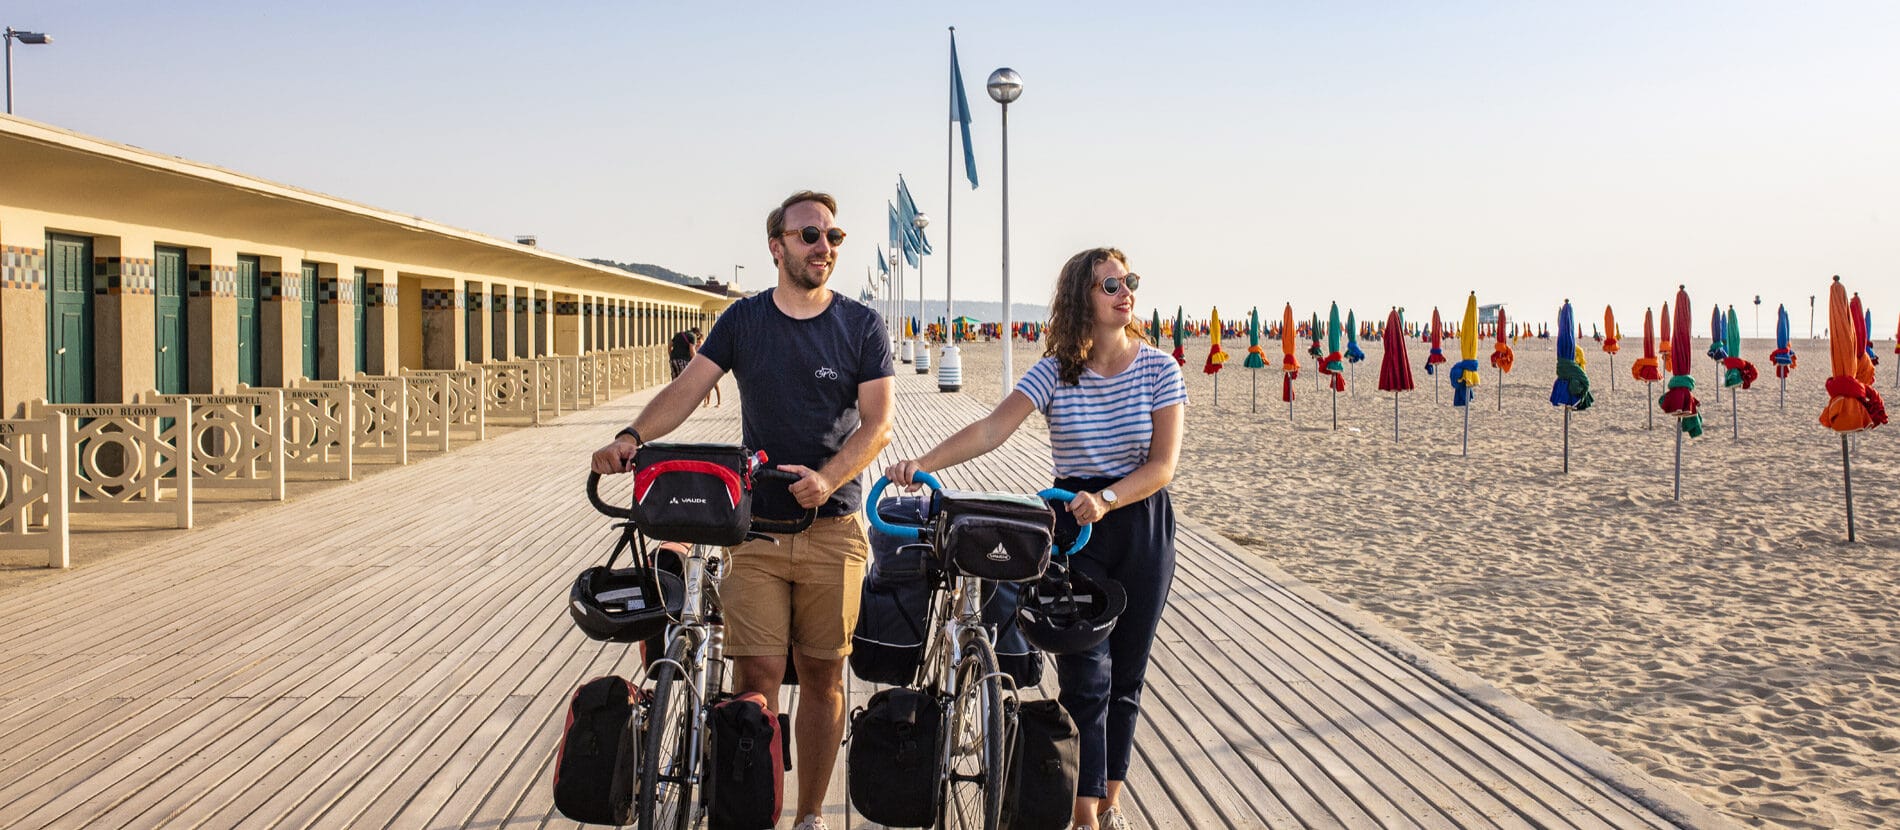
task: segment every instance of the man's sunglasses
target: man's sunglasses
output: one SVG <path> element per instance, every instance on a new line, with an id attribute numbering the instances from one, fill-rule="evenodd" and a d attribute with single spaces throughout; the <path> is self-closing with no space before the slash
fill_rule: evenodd
<path id="1" fill-rule="evenodd" d="M 814 226 L 806 226 L 801 229 L 782 231 L 780 236 L 798 235 L 803 243 L 809 245 L 816 244 L 822 237 L 832 246 L 839 246 L 844 240 L 847 234 L 842 229 L 834 227 L 829 229 L 822 230 Z"/>
<path id="2" fill-rule="evenodd" d="M 1131 293 L 1139 289 L 1141 279 L 1138 274 L 1130 273 L 1122 277 L 1108 277 L 1103 280 L 1100 286 L 1105 295 L 1114 296 L 1120 293 L 1124 287 Z"/>

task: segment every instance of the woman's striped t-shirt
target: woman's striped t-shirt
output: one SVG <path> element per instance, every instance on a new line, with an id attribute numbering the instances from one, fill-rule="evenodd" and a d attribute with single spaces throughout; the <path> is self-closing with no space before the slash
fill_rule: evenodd
<path id="1" fill-rule="evenodd" d="M 1153 411 L 1188 401 L 1179 365 L 1171 356 L 1143 342 L 1131 366 L 1110 378 L 1085 368 L 1074 386 L 1059 383 L 1059 363 L 1055 357 L 1044 357 L 1030 368 L 1016 386 L 1048 420 L 1056 477 L 1123 477 L 1147 461 L 1153 436 Z"/>

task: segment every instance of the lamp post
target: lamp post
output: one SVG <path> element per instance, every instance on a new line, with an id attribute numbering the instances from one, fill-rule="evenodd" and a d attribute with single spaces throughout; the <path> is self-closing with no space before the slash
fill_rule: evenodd
<path id="1" fill-rule="evenodd" d="M 912 339 L 907 338 L 905 349 L 912 354 L 915 371 L 919 374 L 928 374 L 930 370 L 929 344 L 922 339 L 921 331 L 924 308 L 924 273 L 922 269 L 923 256 L 920 255 L 918 269 L 919 292 L 917 297 L 919 330 L 912 333 Z M 920 237 L 930 221 L 928 215 L 920 211 L 913 216 L 912 224 L 919 232 Z M 907 316 L 907 310 L 900 308 L 900 316 Z"/>
<path id="2" fill-rule="evenodd" d="M 1001 237 L 1002 259 L 1002 393 L 1007 395 L 1013 384 L 1013 325 L 1011 303 L 1009 255 L 1009 180 L 1007 122 L 1008 105 L 1019 98 L 1022 92 L 1022 83 L 1019 73 L 1005 66 L 992 72 L 987 81 L 986 89 L 990 97 L 1001 105 L 1002 155 L 1002 228 Z"/>
<path id="3" fill-rule="evenodd" d="M 732 282 L 733 287 L 737 288 L 739 284 L 739 271 L 743 270 L 744 266 L 739 264 L 734 264 L 734 278 Z"/>
<path id="4" fill-rule="evenodd" d="M 17 40 L 24 44 L 43 45 L 53 43 L 52 38 L 44 33 L 20 31 L 7 26 L 4 31 L 5 51 L 6 113 L 12 114 L 11 54 L 13 42 Z"/>

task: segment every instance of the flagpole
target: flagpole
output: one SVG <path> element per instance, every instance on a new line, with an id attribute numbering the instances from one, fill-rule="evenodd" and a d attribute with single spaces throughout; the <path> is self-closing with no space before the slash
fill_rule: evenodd
<path id="1" fill-rule="evenodd" d="M 953 266 L 954 190 L 954 153 L 956 119 L 946 119 L 946 219 L 945 223 L 946 265 L 945 270 L 946 288 L 945 305 L 946 343 L 937 368 L 939 392 L 955 392 L 961 389 L 961 360 L 952 297 Z M 960 70 L 956 68 L 954 34 L 955 26 L 949 27 L 953 74 L 950 92 L 952 106 L 956 105 L 955 94 L 961 79 L 955 75 Z"/>

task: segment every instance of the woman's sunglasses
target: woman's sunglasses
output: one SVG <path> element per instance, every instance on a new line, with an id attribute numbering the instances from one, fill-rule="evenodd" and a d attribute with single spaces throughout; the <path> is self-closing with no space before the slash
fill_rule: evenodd
<path id="1" fill-rule="evenodd" d="M 1104 294 L 1114 296 L 1120 293 L 1124 287 L 1131 293 L 1138 290 L 1141 278 L 1134 272 L 1121 277 L 1108 277 L 1101 282 L 1100 287 Z"/>
<path id="2" fill-rule="evenodd" d="M 834 247 L 840 245 L 846 237 L 846 232 L 839 228 L 834 227 L 826 230 L 822 230 L 814 226 L 806 226 L 801 229 L 780 232 L 782 236 L 798 234 L 803 243 L 809 245 L 817 244 L 821 237 Z"/>

